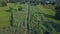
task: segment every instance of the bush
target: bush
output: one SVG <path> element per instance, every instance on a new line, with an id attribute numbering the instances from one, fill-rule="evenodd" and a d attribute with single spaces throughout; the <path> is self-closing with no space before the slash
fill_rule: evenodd
<path id="1" fill-rule="evenodd" d="M 59 19 L 60 21 L 60 7 L 56 7 L 55 9 L 56 11 L 56 15 L 55 13 L 56 19 Z"/>
<path id="2" fill-rule="evenodd" d="M 40 3 L 36 1 L 30 1 L 30 4 L 34 6 L 38 5 Z"/>
<path id="3" fill-rule="evenodd" d="M 2 6 L 1 2 L 0 4 L 0 8 Z"/>
<path id="4" fill-rule="evenodd" d="M 20 11 L 22 11 L 22 7 L 20 5 L 18 9 Z"/>
<path id="5" fill-rule="evenodd" d="M 21 4 L 25 4 L 25 2 L 20 2 Z"/>
<path id="6" fill-rule="evenodd" d="M 52 5 L 55 5 L 57 3 L 52 3 Z"/>
<path id="7" fill-rule="evenodd" d="M 41 5 L 45 5 L 45 3 L 41 1 L 40 0 Z"/>
<path id="8" fill-rule="evenodd" d="M 9 3 L 16 3 L 16 0 L 8 0 L 10 1 L 6 1 Z"/>
<path id="9" fill-rule="evenodd" d="M 13 13 L 11 13 L 11 21 L 10 25 L 13 26 Z"/>
<path id="10" fill-rule="evenodd" d="M 2 6 L 7 6 L 7 2 L 2 2 L 2 4 L 1 2 Z"/>

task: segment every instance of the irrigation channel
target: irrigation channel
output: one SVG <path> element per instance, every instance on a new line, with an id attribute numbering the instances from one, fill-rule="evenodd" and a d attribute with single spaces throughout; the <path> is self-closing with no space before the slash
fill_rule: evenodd
<path id="1" fill-rule="evenodd" d="M 57 32 L 55 30 L 50 23 L 51 23 L 46 17 L 43 13 L 41 13 L 40 9 L 39 9 L 35 6 L 31 6 L 29 3 L 29 7 L 27 4 L 25 4 L 22 11 L 13 10 L 13 14 L 14 20 L 13 18 L 14 24 L 13 25 L 15 26 L 11 27 L 11 26 L 7 28 L 0 29 L 0 33 L 3 34 L 58 34 L 54 32 Z"/>

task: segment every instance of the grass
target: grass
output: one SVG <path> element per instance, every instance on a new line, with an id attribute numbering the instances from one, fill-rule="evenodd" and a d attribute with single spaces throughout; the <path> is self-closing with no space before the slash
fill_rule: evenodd
<path id="1" fill-rule="evenodd" d="M 45 8 L 44 6 L 40 5 L 38 5 L 37 8 L 41 10 L 42 13 L 47 15 L 54 16 L 55 16 L 55 12 L 56 14 L 55 10 Z M 49 20 L 57 24 L 60 24 L 60 20 L 57 20 L 53 18 L 48 17 Z"/>
<path id="2" fill-rule="evenodd" d="M 7 6 L 4 7 L 0 7 L 0 27 L 7 27 L 10 26 L 10 19 L 11 17 L 10 16 L 11 16 L 11 13 L 6 11 L 6 10 L 9 10 L 9 7 L 12 7 L 13 8 L 14 15 L 15 13 L 18 13 L 17 15 L 19 15 L 20 14 L 20 17 L 19 17 L 22 22 L 24 18 L 23 15 L 25 16 L 27 12 L 26 6 L 28 6 L 26 4 L 19 4 L 19 3 L 7 3 Z M 23 11 L 19 11 L 17 12 L 17 11 L 15 11 L 15 10 L 18 10 L 18 8 L 19 6 L 22 6 L 23 9 Z M 14 10 L 14 9 L 16 9 Z M 18 16 L 17 17 L 18 18 Z M 22 13 L 23 13 L 23 14 Z M 21 15 L 22 14 L 22 15 Z M 16 15 L 15 15 L 16 16 Z"/>
<path id="3" fill-rule="evenodd" d="M 35 7 L 33 6 L 31 7 L 31 11 L 30 11 L 33 16 L 33 17 L 31 18 L 32 19 L 32 24 L 30 25 L 31 26 L 33 30 L 36 30 L 38 34 L 40 34 L 40 33 L 43 34 L 43 31 L 45 31 L 48 30 L 51 34 L 56 34 L 56 32 L 55 29 L 52 26 L 51 24 L 48 24 L 48 23 L 44 22 L 44 19 L 46 21 L 46 18 L 44 17 L 44 15 L 40 14 L 41 13 L 41 11 L 39 11 L 38 7 L 36 5 Z M 43 25 L 44 23 L 46 23 L 46 25 Z M 42 18 L 43 18 L 43 21 Z M 52 28 L 52 31 L 51 31 Z M 42 12 L 43 13 L 43 12 Z M 48 24 L 48 25 L 47 24 Z M 46 25 L 47 25 L 47 26 Z M 48 26 L 48 27 L 47 26 Z M 55 33 L 54 33 L 55 32 Z"/>
<path id="4" fill-rule="evenodd" d="M 22 5 L 18 3 L 15 4 L 14 3 L 8 3 L 7 6 L 4 7 L 0 7 L 1 9 L 0 9 L 0 27 L 7 27 L 10 26 L 10 13 L 9 12 L 7 12 L 5 10 L 8 10 L 9 9 L 9 7 L 11 7 L 16 10 L 13 10 L 13 15 L 14 15 L 14 25 L 17 25 L 18 26 L 17 29 L 19 29 L 20 28 L 20 32 L 23 33 L 22 31 L 24 31 L 26 29 L 27 22 L 26 21 L 27 21 L 27 14 L 28 14 L 28 10 L 27 10 L 27 4 L 25 5 L 25 4 L 22 4 Z M 30 13 L 31 14 L 30 17 L 33 17 L 31 18 L 32 20 L 31 19 L 30 26 L 32 26 L 30 28 L 32 27 L 33 33 L 34 33 L 35 30 L 37 33 L 40 34 L 40 33 L 43 34 L 44 31 L 47 30 L 50 31 L 51 34 L 56 34 L 55 32 L 56 32 L 55 29 L 52 27 L 53 26 L 47 23 L 46 24 L 48 24 L 47 26 L 49 27 L 46 27 L 46 25 L 43 25 L 45 22 L 43 22 L 43 20 L 41 18 L 45 19 L 43 17 L 44 15 L 41 15 L 39 12 L 42 12 L 43 14 L 51 15 L 51 16 L 54 16 L 55 15 L 55 11 L 51 9 L 47 9 L 41 5 L 37 5 L 37 6 L 30 6 L 30 12 L 32 12 Z M 48 18 L 51 21 L 58 24 L 60 21 L 56 20 L 52 18 Z M 23 9 L 22 9 L 22 11 L 19 11 L 17 10 L 19 6 L 22 6 Z M 52 31 L 49 30 L 52 29 Z M 37 8 L 39 8 L 37 9 Z M 21 31 L 21 30 L 23 30 Z M 40 10 L 40 11 L 39 10 Z M 57 22 L 58 22 L 58 23 Z"/>
<path id="5" fill-rule="evenodd" d="M 9 9 L 9 7 L 12 7 L 13 9 L 17 9 L 19 5 L 20 4 L 8 3 L 7 2 L 7 6 L 3 7 L 0 7 L 0 27 L 6 27 L 10 26 L 10 17 L 11 19 L 10 15 L 11 16 L 10 12 L 5 11 Z"/>
<path id="6" fill-rule="evenodd" d="M 37 8 L 39 8 L 42 12 L 43 13 L 45 14 L 54 16 L 55 14 L 55 12 L 53 10 L 45 8 L 44 6 L 40 5 L 38 5 Z"/>
<path id="7" fill-rule="evenodd" d="M 6 27 L 10 26 L 10 13 L 5 11 L 5 10 L 9 9 L 6 7 L 0 7 L 0 27 Z"/>

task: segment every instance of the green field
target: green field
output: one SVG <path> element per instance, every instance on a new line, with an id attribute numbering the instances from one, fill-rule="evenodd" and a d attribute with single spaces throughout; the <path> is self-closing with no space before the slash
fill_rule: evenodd
<path id="1" fill-rule="evenodd" d="M 44 6 L 41 5 L 31 6 L 31 5 L 26 3 L 25 4 L 20 4 L 20 3 L 8 3 L 7 6 L 4 7 L 0 7 L 0 27 L 4 28 L 5 27 L 6 28 L 7 27 L 7 29 L 6 30 L 7 32 L 4 31 L 4 33 L 2 33 L 2 31 L 0 33 L 4 34 L 4 33 L 7 33 L 8 34 L 9 33 L 9 34 L 12 34 L 12 32 L 15 33 L 16 28 L 17 29 L 17 34 L 20 33 L 20 34 L 26 34 L 27 31 L 27 29 L 29 30 L 29 32 L 32 32 L 31 34 L 43 34 L 45 31 L 48 31 L 50 34 L 60 34 L 59 32 L 56 31 L 56 29 L 53 27 L 52 23 L 54 23 L 54 24 L 60 24 L 60 21 L 53 18 L 51 16 L 55 16 L 55 10 L 52 10 L 52 9 L 47 9 L 47 8 L 45 8 Z M 14 23 L 13 23 L 14 27 L 10 27 L 11 22 L 10 21 L 11 20 L 11 12 L 8 11 L 6 11 L 9 10 L 10 7 L 12 8 L 12 12 L 13 12 L 13 18 L 14 18 L 14 20 L 13 19 Z M 22 10 L 21 11 L 18 11 L 18 9 L 20 5 L 22 7 Z M 29 26 L 27 25 L 28 22 Z M 10 27 L 9 29 L 8 27 Z M 28 27 L 30 28 L 28 29 Z M 28 7 L 28 6 L 30 6 Z M 50 23 L 50 22 L 52 22 Z M 8 30 L 8 31 L 7 31 Z M 26 31 L 26 32 L 25 31 Z M 8 32 L 8 33 L 7 32 Z"/>
<path id="2" fill-rule="evenodd" d="M 56 14 L 55 10 L 45 8 L 44 6 L 40 5 L 38 5 L 37 8 L 41 10 L 42 13 L 47 15 L 54 16 L 55 16 L 55 12 Z M 47 17 L 49 20 L 57 24 L 60 24 L 60 20 L 57 20 L 53 18 L 49 17 Z"/>
<path id="3" fill-rule="evenodd" d="M 5 10 L 9 9 L 6 7 L 0 7 L 0 27 L 6 27 L 10 26 L 10 13 Z"/>
<path id="4" fill-rule="evenodd" d="M 11 12 L 7 11 L 8 9 L 9 11 L 9 7 L 13 7 L 11 8 L 15 9 L 19 8 L 17 7 L 20 6 L 20 5 L 16 3 L 17 4 L 12 3 L 8 3 L 7 6 L 3 7 L 0 7 L 0 27 L 9 27 L 10 26 L 11 16 Z M 24 6 L 24 5 L 23 4 L 23 6 Z M 13 9 L 13 11 L 14 11 L 14 10 Z"/>

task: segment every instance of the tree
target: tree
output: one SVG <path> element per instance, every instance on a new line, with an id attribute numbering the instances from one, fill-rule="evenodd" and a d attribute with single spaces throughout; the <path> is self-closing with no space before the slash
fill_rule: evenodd
<path id="1" fill-rule="evenodd" d="M 45 5 L 45 0 L 40 0 L 41 5 Z"/>
<path id="2" fill-rule="evenodd" d="M 13 8 L 10 7 L 9 10 L 11 12 L 11 16 L 10 25 L 13 26 L 13 10 L 12 12 Z"/>
<path id="3" fill-rule="evenodd" d="M 7 0 L 8 3 L 16 3 L 18 1 L 14 0 Z"/>
<path id="4" fill-rule="evenodd" d="M 2 2 L 6 2 L 8 0 L 0 0 L 0 4 Z"/>
<path id="5" fill-rule="evenodd" d="M 7 2 L 6 1 L 8 0 L 0 0 L 0 5 L 3 6 L 7 6 Z"/>
<path id="6" fill-rule="evenodd" d="M 55 8 L 56 12 L 55 16 L 56 18 L 56 19 L 60 20 L 60 4 L 58 0 L 56 0 L 56 4 L 57 4 Z"/>
<path id="7" fill-rule="evenodd" d="M 2 6 L 7 6 L 7 2 L 2 2 L 2 4 L 1 2 Z"/>
<path id="8" fill-rule="evenodd" d="M 18 10 L 21 11 L 22 11 L 22 6 L 19 6 Z"/>
<path id="9" fill-rule="evenodd" d="M 60 7 L 56 7 L 55 10 L 56 10 L 56 14 L 55 15 L 56 19 L 60 20 Z"/>

